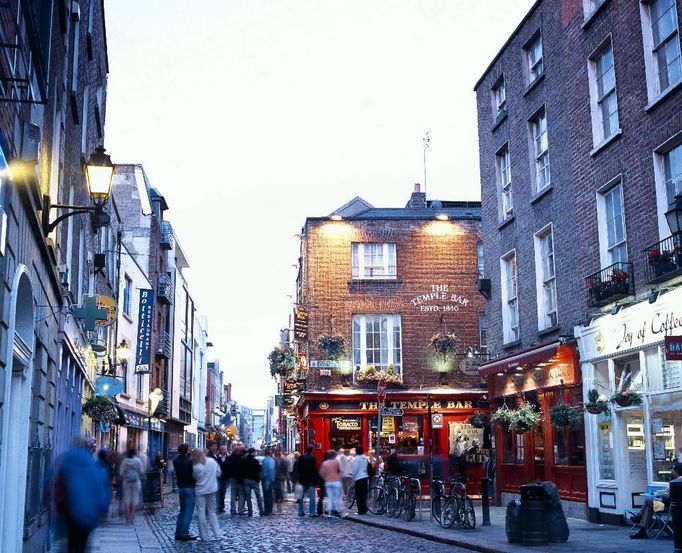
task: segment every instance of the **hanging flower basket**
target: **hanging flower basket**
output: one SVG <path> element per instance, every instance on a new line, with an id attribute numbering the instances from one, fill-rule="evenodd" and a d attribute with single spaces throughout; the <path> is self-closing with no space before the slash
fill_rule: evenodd
<path id="1" fill-rule="evenodd" d="M 499 425 L 504 428 L 509 428 L 513 419 L 513 415 L 514 411 L 508 408 L 506 404 L 504 404 L 491 415 L 491 420 Z"/>
<path id="2" fill-rule="evenodd" d="M 480 429 L 485 428 L 489 425 L 490 421 L 490 417 L 488 414 L 477 411 L 468 418 L 467 421 L 470 424 L 475 428 L 479 428 Z"/>
<path id="3" fill-rule="evenodd" d="M 436 333 L 431 339 L 431 345 L 436 353 L 443 357 L 455 354 L 457 346 L 457 336 L 453 333 Z"/>
<path id="4" fill-rule="evenodd" d="M 516 431 L 518 433 L 524 433 L 533 429 L 542 419 L 542 414 L 531 404 L 526 404 L 513 411 L 512 421 L 509 428 Z"/>
<path id="5" fill-rule="evenodd" d="M 618 406 L 623 407 L 638 406 L 642 404 L 642 394 L 630 389 L 625 389 L 627 390 L 617 392 L 612 396 L 610 401 L 617 404 Z"/>
<path id="6" fill-rule="evenodd" d="M 339 335 L 320 335 L 317 342 L 318 349 L 322 354 L 326 355 L 328 359 L 335 360 L 341 357 L 345 354 L 345 339 Z"/>
<path id="7" fill-rule="evenodd" d="M 554 406 L 550 409 L 550 419 L 553 426 L 559 428 L 571 427 L 573 429 L 579 428 L 583 417 L 583 409 L 561 403 Z"/>
<path id="8" fill-rule="evenodd" d="M 82 406 L 82 412 L 96 422 L 114 422 L 118 420 L 119 415 L 115 405 L 108 397 L 96 395 L 88 399 Z"/>
<path id="9" fill-rule="evenodd" d="M 598 415 L 602 413 L 607 413 L 609 410 L 609 406 L 607 401 L 601 400 L 599 396 L 599 392 L 595 389 L 590 389 L 588 392 L 588 401 L 585 405 L 585 411 L 593 415 Z"/>
<path id="10" fill-rule="evenodd" d="M 296 355 L 292 348 L 288 346 L 276 346 L 268 356 L 270 371 L 272 378 L 276 377 L 278 374 L 285 376 L 291 374 L 295 367 L 296 363 Z"/>

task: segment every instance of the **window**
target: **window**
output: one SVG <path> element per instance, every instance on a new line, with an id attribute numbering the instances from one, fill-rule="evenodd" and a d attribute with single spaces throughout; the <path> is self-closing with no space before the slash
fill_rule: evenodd
<path id="1" fill-rule="evenodd" d="M 400 315 L 386 314 L 368 315 L 354 315 L 352 320 L 353 336 L 353 363 L 356 368 L 366 369 L 371 364 L 377 369 L 388 369 L 391 364 L 398 375 L 401 371 L 401 322 Z"/>
<path id="2" fill-rule="evenodd" d="M 542 75 L 544 70 L 543 63 L 542 42 L 540 33 L 538 33 L 528 44 L 525 49 L 528 66 L 528 81 L 530 85 Z"/>
<path id="3" fill-rule="evenodd" d="M 552 225 L 549 226 L 535 234 L 535 247 L 536 279 L 538 314 L 538 329 L 542 330 L 558 325 L 554 246 Z"/>
<path id="4" fill-rule="evenodd" d="M 143 396 L 143 381 L 144 375 L 142 374 L 137 374 L 137 379 L 136 396 L 137 400 L 141 400 L 142 402 L 145 398 Z"/>
<path id="5" fill-rule="evenodd" d="M 481 279 L 485 278 L 485 265 L 484 250 L 484 246 L 482 242 L 477 242 L 477 262 L 478 278 Z"/>
<path id="6" fill-rule="evenodd" d="M 665 92 L 682 78 L 682 72 L 676 2 L 675 0 L 653 0 L 647 3 L 642 2 L 641 7 L 645 57 L 645 64 L 647 72 L 647 85 L 650 101 Z"/>
<path id="7" fill-rule="evenodd" d="M 663 163 L 667 204 L 671 203 L 674 199 L 676 195 L 682 194 L 682 145 L 679 145 L 663 154 Z"/>
<path id="8" fill-rule="evenodd" d="M 598 196 L 598 209 L 601 257 L 602 269 L 617 263 L 626 263 L 628 259 L 625 228 L 622 185 L 618 184 Z"/>
<path id="9" fill-rule="evenodd" d="M 505 110 L 506 106 L 506 91 L 504 77 L 500 77 L 492 89 L 493 111 L 495 119 Z"/>
<path id="10" fill-rule="evenodd" d="M 359 279 L 370 279 L 377 278 L 381 279 L 396 278 L 396 245 L 393 243 L 354 243 L 352 246 L 352 277 Z"/>
<path id="11" fill-rule="evenodd" d="M 590 91 L 593 134 L 593 140 L 595 145 L 604 141 L 616 133 L 619 129 L 619 124 L 613 51 L 610 38 L 588 59 L 588 71 L 590 83 Z"/>
<path id="12" fill-rule="evenodd" d="M 551 184 L 550 174 L 550 165 L 548 147 L 547 120 L 544 107 L 540 112 L 529 121 L 532 143 L 532 149 L 535 161 L 535 179 L 536 191 L 539 192 Z"/>
<path id="13" fill-rule="evenodd" d="M 517 278 L 516 255 L 514 250 L 501 258 L 502 290 L 501 288 L 503 317 L 503 325 L 504 343 L 514 342 L 520 338 L 518 313 Z"/>
<path id="14" fill-rule="evenodd" d="M 512 191 L 511 171 L 510 162 L 510 155 L 508 145 L 505 145 L 496 155 L 497 175 L 501 200 L 501 220 L 511 216 L 513 212 Z"/>
<path id="15" fill-rule="evenodd" d="M 486 353 L 488 350 L 487 341 L 488 323 L 486 315 L 482 314 L 483 315 L 479 315 L 479 351 L 482 353 Z"/>
<path id="16" fill-rule="evenodd" d="M 583 5 L 584 19 L 588 19 L 603 2 L 605 0 L 583 0 Z"/>
<path id="17" fill-rule="evenodd" d="M 132 313 L 132 282 L 131 278 L 126 274 L 124 280 L 124 285 L 123 310 L 124 314 L 130 317 Z"/>

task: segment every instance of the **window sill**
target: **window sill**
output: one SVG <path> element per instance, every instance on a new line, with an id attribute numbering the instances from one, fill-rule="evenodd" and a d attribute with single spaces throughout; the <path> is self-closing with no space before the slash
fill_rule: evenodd
<path id="1" fill-rule="evenodd" d="M 501 230 L 507 226 L 515 220 L 515 216 L 513 213 L 512 215 L 503 220 L 498 226 L 496 229 Z"/>
<path id="2" fill-rule="evenodd" d="M 123 312 L 122 314 L 125 319 L 132 324 L 134 322 L 131 316 Z"/>
<path id="3" fill-rule="evenodd" d="M 532 82 L 531 82 L 523 93 L 524 97 L 528 95 L 539 83 L 543 81 L 545 77 L 545 73 L 543 69 L 543 72 Z"/>
<path id="4" fill-rule="evenodd" d="M 557 324 L 552 326 L 538 331 L 537 334 L 540 337 L 542 337 L 556 332 L 560 330 L 560 326 L 561 325 Z"/>
<path id="5" fill-rule="evenodd" d="M 119 394 L 121 398 L 128 400 L 132 397 L 127 393 L 126 393 L 123 392 Z"/>
<path id="6" fill-rule="evenodd" d="M 611 135 L 611 136 L 604 140 L 593 148 L 590 152 L 590 156 L 594 156 L 605 148 L 610 144 L 616 139 L 622 135 L 622 129 L 620 128 Z"/>
<path id="7" fill-rule="evenodd" d="M 145 405 L 146 402 L 142 400 L 138 399 L 135 400 L 138 405 Z"/>
<path id="8" fill-rule="evenodd" d="M 586 16 L 581 26 L 582 29 L 585 30 L 602 10 L 604 6 L 608 3 L 608 0 L 602 0 L 598 6 L 596 6 L 592 12 Z"/>
<path id="9" fill-rule="evenodd" d="M 551 184 L 550 184 L 543 189 L 534 196 L 530 201 L 531 205 L 533 205 L 552 191 L 553 187 Z"/>
<path id="10" fill-rule="evenodd" d="M 519 339 L 514 341 L 506 343 L 502 345 L 502 349 L 507 350 L 521 345 L 521 340 Z"/>
<path id="11" fill-rule="evenodd" d="M 506 120 L 508 116 L 507 110 L 506 108 L 499 112 L 498 114 L 491 130 L 491 132 L 495 132 L 502 124 Z"/>
<path id="12" fill-rule="evenodd" d="M 682 86 L 682 79 L 670 86 L 647 104 L 644 109 L 647 112 L 651 110 L 662 102 L 666 98 L 675 91 Z"/>

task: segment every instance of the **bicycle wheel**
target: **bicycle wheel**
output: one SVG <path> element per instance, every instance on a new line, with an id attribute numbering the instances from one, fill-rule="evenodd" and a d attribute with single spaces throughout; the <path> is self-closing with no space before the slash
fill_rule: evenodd
<path id="1" fill-rule="evenodd" d="M 355 502 L 355 487 L 353 484 L 349 489 L 346 498 L 346 508 L 350 510 L 353 506 Z"/>
<path id="2" fill-rule="evenodd" d="M 440 525 L 444 528 L 449 528 L 453 526 L 458 519 L 458 511 L 459 511 L 457 498 L 451 496 L 445 503 L 442 510 L 441 516 L 439 520 Z"/>
<path id="3" fill-rule="evenodd" d="M 383 488 L 378 486 L 374 486 L 369 490 L 367 503 L 369 511 L 374 514 L 383 514 L 386 509 L 385 500 L 386 496 L 385 492 Z"/>
<path id="4" fill-rule="evenodd" d="M 440 524 L 440 520 L 442 513 L 443 508 L 447 500 L 447 496 L 442 494 L 434 496 L 431 507 L 433 516 Z"/>
<path id="5" fill-rule="evenodd" d="M 402 509 L 400 502 L 399 493 L 397 489 L 388 490 L 387 501 L 386 514 L 392 518 L 396 518 L 399 516 Z"/>
<path id="6" fill-rule="evenodd" d="M 407 522 L 411 521 L 415 517 L 416 505 L 416 497 L 413 492 L 409 491 L 404 494 L 403 507 L 402 519 Z"/>
<path id="7" fill-rule="evenodd" d="M 460 517 L 461 525 L 465 528 L 471 529 L 475 529 L 476 523 L 475 512 L 474 507 L 472 501 L 468 497 L 464 497 L 460 502 Z"/>

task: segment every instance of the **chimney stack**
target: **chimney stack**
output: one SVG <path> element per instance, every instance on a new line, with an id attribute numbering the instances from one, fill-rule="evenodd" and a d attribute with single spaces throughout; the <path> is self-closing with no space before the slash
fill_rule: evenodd
<path id="1" fill-rule="evenodd" d="M 424 209 L 427 207 L 426 200 L 426 193 L 421 191 L 421 183 L 415 183 L 413 192 L 405 208 L 412 209 Z"/>

